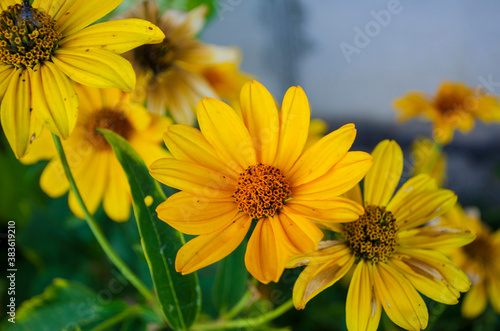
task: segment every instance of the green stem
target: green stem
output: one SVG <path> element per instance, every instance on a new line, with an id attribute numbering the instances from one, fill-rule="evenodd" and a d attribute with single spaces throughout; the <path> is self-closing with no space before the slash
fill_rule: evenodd
<path id="1" fill-rule="evenodd" d="M 129 307 L 129 308 L 114 316 L 113 316 L 90 330 L 91 331 L 100 331 L 107 330 L 111 327 L 124 320 L 128 317 L 133 316 L 139 313 L 141 309 L 135 306 L 133 307 Z"/>
<path id="2" fill-rule="evenodd" d="M 230 320 L 232 319 L 240 313 L 247 305 L 252 296 L 252 292 L 249 290 L 245 292 L 245 293 L 240 300 L 236 303 L 234 307 L 226 313 L 222 315 L 221 314 L 221 319 L 226 320 Z"/>
<path id="3" fill-rule="evenodd" d="M 202 323 L 196 324 L 190 329 L 194 331 L 211 330 L 217 330 L 237 328 L 254 328 L 262 325 L 278 317 L 293 307 L 293 303 L 292 299 L 290 299 L 280 306 L 278 308 L 267 313 L 254 318 L 241 319 L 230 321 L 218 321 L 206 323 Z"/>
<path id="4" fill-rule="evenodd" d="M 107 256 L 111 261 L 132 285 L 149 301 L 155 301 L 155 298 L 151 292 L 138 278 L 128 267 L 115 252 L 105 237 L 101 229 L 93 216 L 89 213 L 77 187 L 68 164 L 60 138 L 56 135 L 52 134 L 55 145 L 62 165 L 69 183 L 69 185 L 72 191 L 84 214 L 87 223 L 95 237 Z"/>

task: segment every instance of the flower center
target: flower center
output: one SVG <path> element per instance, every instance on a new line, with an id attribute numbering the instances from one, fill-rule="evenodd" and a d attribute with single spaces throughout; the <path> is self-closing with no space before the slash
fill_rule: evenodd
<path id="1" fill-rule="evenodd" d="M 357 221 L 346 223 L 344 233 L 345 241 L 354 253 L 357 259 L 363 259 L 372 263 L 385 262 L 396 250 L 398 243 L 398 227 L 394 218 L 391 212 L 385 210 L 385 207 L 373 206 L 369 206 L 365 208 L 365 213 Z"/>
<path id="2" fill-rule="evenodd" d="M 0 14 L 0 62 L 20 68 L 32 67 L 38 63 L 49 60 L 54 51 L 57 49 L 59 40 L 63 37 L 57 30 L 56 22 L 47 14 L 31 7 L 28 1 L 24 0 L 23 5 L 17 4 L 9 7 Z"/>
<path id="3" fill-rule="evenodd" d="M 236 190 L 234 194 L 239 210 L 246 213 L 254 219 L 273 216 L 283 207 L 285 201 L 291 194 L 290 185 L 280 170 L 272 166 L 262 164 L 258 164 L 248 167 L 245 171 L 240 174 L 238 181 Z"/>
<path id="4" fill-rule="evenodd" d="M 493 259 L 492 252 L 495 251 L 487 235 L 478 235 L 474 241 L 467 245 L 463 247 L 463 249 L 467 256 L 472 259 L 486 265 L 490 264 Z"/>
<path id="5" fill-rule="evenodd" d="M 163 42 L 158 44 L 148 44 L 138 47 L 134 49 L 134 56 L 136 60 L 142 68 L 151 69 L 155 76 L 168 69 L 172 64 L 174 60 L 175 54 L 175 48 L 172 42 L 165 38 Z"/>
<path id="6" fill-rule="evenodd" d="M 437 109 L 444 115 L 452 116 L 451 115 L 465 111 L 465 112 L 469 111 L 470 106 L 474 106 L 467 104 L 468 99 L 471 103 L 475 100 L 469 99 L 471 94 L 464 91 L 449 91 L 446 93 L 439 93 L 434 100 L 434 104 Z"/>
<path id="7" fill-rule="evenodd" d="M 110 150 L 111 148 L 104 136 L 96 129 L 103 128 L 113 131 L 127 140 L 133 131 L 133 126 L 126 117 L 124 113 L 118 110 L 103 109 L 93 114 L 88 120 L 85 125 L 84 135 L 89 142 L 93 145 L 96 150 Z"/>

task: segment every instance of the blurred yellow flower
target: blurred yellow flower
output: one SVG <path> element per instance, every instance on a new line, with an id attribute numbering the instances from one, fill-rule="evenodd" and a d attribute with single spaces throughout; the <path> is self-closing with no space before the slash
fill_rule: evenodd
<path id="1" fill-rule="evenodd" d="M 443 185 L 446 180 L 446 167 L 447 163 L 446 156 L 442 151 L 441 145 L 438 144 L 430 139 L 424 138 L 418 138 L 413 141 L 411 148 L 411 171 L 413 175 L 426 174 L 436 181 L 438 187 L 443 187 Z"/>
<path id="2" fill-rule="evenodd" d="M 74 131 L 62 144 L 77 186 L 90 213 L 95 213 L 102 200 L 104 210 L 109 217 L 116 221 L 127 221 L 130 215 L 131 199 L 130 190 L 126 176 L 105 137 L 96 129 L 103 128 L 111 130 L 125 138 L 140 155 L 148 166 L 159 157 L 169 157 L 169 153 L 161 146 L 162 136 L 167 127 L 172 123 L 163 116 L 150 114 L 146 109 L 139 105 L 130 102 L 131 96 L 117 89 L 100 89 L 88 87 L 81 85 L 75 85 L 80 103 L 79 117 Z M 34 142 L 35 148 L 20 160 L 25 163 L 33 163 L 42 159 L 50 159 L 49 163 L 43 172 L 40 181 L 41 188 L 51 197 L 56 198 L 68 192 L 69 186 L 60 161 L 56 153 L 50 132 L 44 130 L 40 138 Z M 69 196 L 69 207 L 77 217 L 84 218 L 83 213 L 71 190 Z"/>
<path id="3" fill-rule="evenodd" d="M 470 213 L 465 213 L 461 206 L 458 204 L 442 217 L 442 224 L 446 226 L 454 226 L 467 228 L 472 232 L 476 234 L 476 239 L 471 243 L 465 246 L 453 250 L 450 255 L 455 264 L 460 268 L 466 272 L 472 283 L 470 291 L 466 294 L 461 307 L 462 315 L 467 318 L 474 318 L 483 313 L 487 306 L 488 298 L 495 312 L 500 315 L 500 229 L 492 233 L 490 228 L 483 224 L 477 215 Z"/>
<path id="4" fill-rule="evenodd" d="M 442 247 L 453 247 L 465 245 L 473 240 L 474 236 L 468 231 L 440 226 L 423 226 L 426 222 L 442 214 L 452 207 L 457 198 L 452 191 L 437 188 L 435 182 L 426 175 L 419 175 L 410 179 L 394 194 L 402 173 L 403 165 L 403 155 L 398 143 L 386 140 L 377 145 L 373 152 L 373 165 L 364 178 L 364 200 L 359 189 L 351 190 L 351 195 L 357 201 L 364 204 L 364 214 L 354 221 L 341 225 L 332 223 L 322 225 L 343 234 L 340 239 L 320 243 L 319 250 L 289 259 L 287 267 L 307 265 L 296 281 L 293 292 L 293 302 L 298 309 L 303 309 L 308 301 L 347 274 L 350 269 L 354 269 L 347 296 L 346 311 L 347 329 L 352 330 L 376 330 L 381 316 L 382 308 L 394 323 L 407 330 L 419 330 L 427 327 L 428 315 L 425 303 L 417 291 L 436 301 L 448 304 L 457 304 L 460 293 L 469 290 L 470 282 L 464 273 L 451 264 L 450 260 L 434 249 Z"/>
<path id="5" fill-rule="evenodd" d="M 157 43 L 164 39 L 164 34 L 150 22 L 134 19 L 101 23 L 90 26 L 90 24 L 108 13 L 120 4 L 123 0 L 93 0 L 85 1 L 69 0 L 53 1 L 35 0 L 32 6 L 25 0 L 21 6 L 21 0 L 3 0 L 0 4 L 0 84 L 1 120 L 2 126 L 11 147 L 18 158 L 26 154 L 33 141 L 41 132 L 43 125 L 62 138 L 67 138 L 73 129 L 77 119 L 78 99 L 70 79 L 88 86 L 101 87 L 116 87 L 129 92 L 135 87 L 135 75 L 130 63 L 123 58 L 119 54 L 146 43 Z"/>
<path id="6" fill-rule="evenodd" d="M 324 136 L 328 127 L 327 123 L 324 121 L 320 119 L 311 119 L 309 127 L 309 131 L 307 140 L 303 150 L 305 150 L 311 146 L 319 140 Z"/>
<path id="7" fill-rule="evenodd" d="M 475 119 L 480 119 L 485 122 L 500 122 L 500 106 L 496 96 L 485 94 L 483 90 L 479 87 L 473 89 L 468 87 L 462 83 L 444 82 L 439 88 L 436 95 L 433 97 L 420 92 L 410 92 L 406 96 L 396 99 L 393 104 L 398 111 L 399 121 L 405 121 L 413 117 L 421 115 L 433 122 L 433 135 L 435 140 L 442 144 L 446 144 L 452 141 L 454 130 L 458 129 L 464 133 L 468 132 L 473 128 Z"/>
<path id="8" fill-rule="evenodd" d="M 247 245 L 245 260 L 247 269 L 255 278 L 264 283 L 279 280 L 289 257 L 315 250 L 323 235 L 311 219 L 327 223 L 348 221 L 357 219 L 363 208 L 352 200 L 338 197 L 361 180 L 371 164 L 371 155 L 361 152 L 348 152 L 357 134 L 353 124 L 348 124 L 324 137 L 304 152 L 303 148 L 308 136 L 310 113 L 307 97 L 300 87 L 291 87 L 284 97 L 280 114 L 273 98 L 264 86 L 255 81 L 246 83 L 241 92 L 241 116 L 226 104 L 214 98 L 205 98 L 198 104 L 197 113 L 200 130 L 183 125 L 170 126 L 164 136 L 165 143 L 174 158 L 157 160 L 150 167 L 150 174 L 159 181 L 182 191 L 171 196 L 157 208 L 158 217 L 181 232 L 197 236 L 179 249 L 176 260 L 176 269 L 185 275 L 215 262 L 230 254 L 243 240 L 255 219 L 255 227 Z"/>
<path id="9" fill-rule="evenodd" d="M 240 62 L 241 55 L 239 50 L 235 47 L 226 47 L 204 44 L 197 39 L 197 35 L 204 26 L 207 10 L 205 6 L 198 7 L 187 13 L 173 9 L 167 10 L 160 16 L 158 4 L 154 1 L 143 1 L 136 4 L 127 12 L 120 17 L 136 17 L 148 20 L 159 26 L 166 36 L 162 44 L 152 45 L 145 45 L 123 55 L 131 61 L 137 74 L 137 87 L 134 94 L 138 101 L 146 101 L 148 110 L 157 114 L 169 113 L 176 123 L 190 125 L 194 124 L 194 113 L 197 103 L 204 97 L 218 97 L 217 90 L 223 94 L 227 92 L 226 88 L 236 82 L 242 85 L 241 81 L 244 77 L 239 74 L 235 64 Z M 200 73 L 200 66 L 209 71 Z M 212 67 L 224 63 L 219 67 Z"/>

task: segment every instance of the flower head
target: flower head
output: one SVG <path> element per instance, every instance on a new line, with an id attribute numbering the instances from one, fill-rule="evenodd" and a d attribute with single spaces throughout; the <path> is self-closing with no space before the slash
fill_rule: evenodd
<path id="1" fill-rule="evenodd" d="M 168 119 L 159 115 L 150 114 L 145 108 L 132 102 L 130 94 L 113 88 L 109 89 L 100 89 L 77 85 L 75 86 L 80 102 L 80 109 L 78 121 L 74 131 L 62 144 L 71 170 L 78 188 L 88 209 L 92 214 L 96 211 L 102 200 L 104 210 L 109 217 L 116 221 L 125 221 L 129 219 L 131 203 L 131 194 L 126 176 L 111 147 L 103 136 L 97 129 L 102 128 L 111 130 L 118 134 L 128 141 L 144 160 L 148 166 L 154 160 L 161 157 L 168 157 L 169 153 L 161 146 L 162 133 L 170 123 Z M 69 186 L 49 132 L 45 129 L 40 138 L 33 144 L 37 146 L 21 160 L 25 163 L 32 163 L 42 159 L 50 159 L 49 163 L 42 173 L 40 184 L 43 190 L 51 197 L 59 197 L 68 191 Z M 69 192 L 69 205 L 74 214 L 83 219 L 83 213 L 72 192 Z"/>
<path id="2" fill-rule="evenodd" d="M 300 87 L 291 87 L 285 95 L 280 114 L 270 93 L 258 81 L 245 84 L 241 92 L 241 116 L 226 104 L 216 99 L 206 98 L 199 103 L 197 113 L 201 131 L 184 125 L 171 125 L 163 138 L 174 158 L 155 161 L 150 167 L 150 174 L 159 181 L 182 191 L 171 196 L 157 208 L 159 218 L 181 232 L 197 236 L 179 249 L 176 260 L 176 270 L 186 274 L 218 261 L 232 252 L 243 240 L 253 223 L 255 227 L 248 243 L 245 258 L 247 270 L 261 282 L 278 281 L 289 257 L 316 249 L 323 234 L 311 219 L 329 223 L 356 219 L 363 208 L 349 199 L 337 197 L 358 183 L 371 164 L 371 155 L 361 152 L 348 152 L 357 134 L 353 124 L 348 124 L 324 137 L 304 152 L 303 148 L 307 140 L 310 114 L 307 97 Z"/>
<path id="3" fill-rule="evenodd" d="M 167 111 L 172 116 L 176 123 L 190 125 L 194 124 L 194 113 L 197 103 L 204 97 L 227 97 L 226 92 L 234 92 L 233 84 L 240 85 L 236 87 L 238 92 L 243 84 L 241 76 L 236 69 L 241 57 L 239 50 L 234 47 L 226 47 L 204 44 L 197 39 L 197 35 L 204 25 L 207 8 L 203 6 L 198 7 L 186 13 L 173 9 L 166 10 L 161 16 L 157 3 L 153 1 L 145 1 L 135 4 L 123 17 L 135 17 L 147 19 L 159 26 L 166 36 L 162 43 L 154 45 L 145 45 L 123 55 L 131 61 L 137 74 L 138 83 L 134 96 L 141 101 L 146 101 L 148 110 L 154 113 L 161 114 Z"/>
<path id="4" fill-rule="evenodd" d="M 135 84 L 135 75 L 130 63 L 118 55 L 142 44 L 160 42 L 165 36 L 155 25 L 142 20 L 123 20 L 89 25 L 115 8 L 123 0 L 85 1 L 70 0 L 52 1 L 35 0 L 31 7 L 28 1 L 10 0 L 0 3 L 0 81 L 1 123 L 8 140 L 17 158 L 26 154 L 34 139 L 38 137 L 43 126 L 63 138 L 67 138 L 73 129 L 77 119 L 78 99 L 70 79 L 88 86 L 101 87 L 117 87 L 125 91 L 131 91 Z"/>
<path id="5" fill-rule="evenodd" d="M 474 236 L 469 231 L 441 226 L 426 226 L 425 223 L 450 209 L 456 201 L 456 197 L 452 191 L 437 188 L 435 182 L 426 175 L 419 175 L 410 179 L 392 196 L 401 178 L 403 166 L 403 156 L 400 147 L 393 141 L 385 140 L 377 145 L 372 154 L 374 163 L 364 179 L 364 198 L 359 189 L 351 191 L 350 195 L 364 205 L 364 213 L 356 220 L 340 226 L 336 224 L 330 228 L 341 233 L 340 239 L 321 243 L 319 250 L 289 259 L 288 267 L 307 265 L 295 283 L 293 297 L 295 306 L 300 309 L 312 298 L 347 274 L 353 268 L 353 275 L 348 291 L 346 309 L 347 326 L 349 330 L 376 330 L 381 316 L 382 307 L 392 321 L 406 330 L 420 330 L 426 327 L 428 319 L 427 309 L 418 291 L 432 299 L 447 304 L 456 304 L 461 292 L 469 290 L 470 282 L 464 273 L 451 264 L 450 260 L 434 249 L 461 246 L 473 241 Z"/>
<path id="6" fill-rule="evenodd" d="M 500 230 L 493 232 L 486 224 L 482 223 L 478 216 L 471 212 L 466 213 L 458 204 L 442 217 L 441 223 L 445 226 L 450 226 L 464 227 L 476 234 L 476 239 L 468 245 L 458 248 L 453 249 L 450 254 L 452 260 L 460 269 L 464 270 L 472 282 L 471 288 L 464 298 L 461 308 L 462 315 L 467 318 L 474 318 L 480 315 L 487 308 L 488 298 L 496 314 L 500 314 Z"/>
<path id="7" fill-rule="evenodd" d="M 472 89 L 461 83 L 444 82 L 439 88 L 436 95 L 432 97 L 420 92 L 413 92 L 409 93 L 405 96 L 394 101 L 394 106 L 399 112 L 399 117 L 401 121 L 405 121 L 415 116 L 422 115 L 434 123 L 433 133 L 434 139 L 440 143 L 445 144 L 449 143 L 453 137 L 454 130 L 458 129 L 465 133 L 470 131 L 473 128 L 475 119 L 480 119 L 486 122 L 500 122 L 500 106 L 497 98 L 493 96 L 485 94 L 483 90 L 479 88 Z"/>

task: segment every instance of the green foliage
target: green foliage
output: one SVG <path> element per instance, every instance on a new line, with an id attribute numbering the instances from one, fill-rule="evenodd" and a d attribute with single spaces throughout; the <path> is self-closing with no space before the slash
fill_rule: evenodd
<path id="1" fill-rule="evenodd" d="M 53 283 L 45 289 L 43 293 L 24 302 L 19 308 L 16 313 L 15 324 L 5 321 L 6 326 L 6 330 L 20 330 L 25 331 L 37 330 L 41 331 L 64 330 L 73 330 L 79 328 L 87 330 L 88 327 L 96 325 L 130 308 L 126 303 L 120 300 L 116 300 L 102 293 L 96 293 L 80 284 L 61 279 L 55 279 Z"/>
<path id="2" fill-rule="evenodd" d="M 200 290 L 197 277 L 195 273 L 183 276 L 175 270 L 175 256 L 178 250 L 184 243 L 183 235 L 158 219 L 155 210 L 158 204 L 162 203 L 166 198 L 159 185 L 149 174 L 148 169 L 140 157 L 124 139 L 111 131 L 101 130 L 112 147 L 126 174 L 131 188 L 134 210 L 146 259 L 150 268 L 153 281 L 163 314 L 172 328 L 179 330 L 187 330 L 195 322 L 201 306 Z M 147 205 L 145 201 L 152 198 L 153 203 Z"/>
<path id="3" fill-rule="evenodd" d="M 224 314 L 237 304 L 247 289 L 249 280 L 249 275 L 246 269 L 244 261 L 244 257 L 246 249 L 246 241 L 243 241 L 237 249 L 219 263 L 215 278 L 215 282 L 212 295 L 214 304 L 220 313 Z"/>

